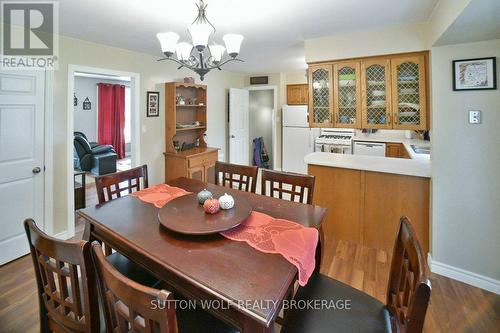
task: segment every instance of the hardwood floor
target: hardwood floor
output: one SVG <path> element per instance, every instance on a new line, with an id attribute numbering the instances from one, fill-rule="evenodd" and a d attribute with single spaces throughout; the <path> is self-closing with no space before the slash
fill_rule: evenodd
<path id="1" fill-rule="evenodd" d="M 441 332 L 451 332 L 455 333 L 464 332 L 497 332 L 500 325 L 500 296 L 433 273 L 431 279 L 433 290 L 424 328 L 424 332 L 428 333 Z M 385 294 L 389 271 L 390 256 L 384 251 L 366 247 L 350 242 L 340 240 L 331 242 L 326 250 L 321 271 L 326 274 L 365 292 L 385 303 Z M 36 284 L 30 255 L 19 259 L 0 267 L 0 332 L 38 332 L 38 306 Z M 77 221 L 75 238 L 80 238 L 83 233 L 83 224 Z"/>

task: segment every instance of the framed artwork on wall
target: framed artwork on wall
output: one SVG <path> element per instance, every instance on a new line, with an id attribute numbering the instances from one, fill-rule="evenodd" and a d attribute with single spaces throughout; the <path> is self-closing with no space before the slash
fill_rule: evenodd
<path id="1" fill-rule="evenodd" d="M 91 110 L 91 102 L 88 97 L 86 97 L 83 103 L 83 110 Z"/>
<path id="2" fill-rule="evenodd" d="M 496 75 L 496 57 L 489 57 L 487 58 L 468 59 L 460 60 L 453 60 L 453 91 L 472 90 L 493 90 L 497 88 Z"/>
<path id="3" fill-rule="evenodd" d="M 147 117 L 159 117 L 159 92 L 148 91 L 147 94 Z"/>

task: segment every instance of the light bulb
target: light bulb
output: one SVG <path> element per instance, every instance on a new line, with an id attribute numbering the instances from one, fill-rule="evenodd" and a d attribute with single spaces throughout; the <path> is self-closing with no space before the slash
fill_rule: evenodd
<path id="1" fill-rule="evenodd" d="M 223 39 L 225 43 L 227 52 L 230 56 L 234 58 L 239 54 L 242 41 L 245 38 L 241 35 L 233 34 L 228 34 L 224 35 Z"/>
<path id="2" fill-rule="evenodd" d="M 207 46 L 210 35 L 214 32 L 214 28 L 210 24 L 206 23 L 196 23 L 189 26 L 188 30 L 191 36 L 194 47 L 201 53 Z"/>
<path id="3" fill-rule="evenodd" d="M 193 47 L 192 44 L 185 42 L 180 42 L 182 43 L 178 43 L 176 49 L 176 53 L 178 60 L 182 60 L 186 61 L 189 60 L 191 53 Z"/>
<path id="4" fill-rule="evenodd" d="M 167 57 L 170 57 L 175 51 L 177 42 L 179 39 L 179 35 L 173 32 L 162 32 L 164 33 L 159 33 L 158 32 L 157 37 L 160 42 L 162 51 Z"/>
<path id="5" fill-rule="evenodd" d="M 209 46 L 209 49 L 214 61 L 215 62 L 217 63 L 221 61 L 222 58 L 225 51 L 225 47 L 221 45 L 215 44 Z"/>

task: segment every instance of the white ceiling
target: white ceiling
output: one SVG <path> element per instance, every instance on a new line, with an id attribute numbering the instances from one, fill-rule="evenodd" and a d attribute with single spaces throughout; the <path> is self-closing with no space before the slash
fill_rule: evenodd
<path id="1" fill-rule="evenodd" d="M 306 39 L 357 31 L 426 21 L 438 0 L 245 0 L 205 0 L 208 4 L 207 16 L 217 29 L 215 40 L 222 44 L 222 35 L 231 32 L 245 35 L 240 56 L 246 63 L 232 64 L 229 68 L 236 71 L 252 73 L 260 73 L 299 70 L 306 67 L 303 46 Z M 196 17 L 196 0 L 76 0 L 60 0 L 60 34 L 68 36 L 158 56 L 162 56 L 156 33 L 163 31 L 174 31 L 180 34 L 182 39 L 187 39 L 187 27 Z"/>
<path id="2" fill-rule="evenodd" d="M 463 43 L 496 39 L 500 38 L 500 0 L 472 0 L 457 18 L 436 42 L 435 45 L 443 45 Z"/>

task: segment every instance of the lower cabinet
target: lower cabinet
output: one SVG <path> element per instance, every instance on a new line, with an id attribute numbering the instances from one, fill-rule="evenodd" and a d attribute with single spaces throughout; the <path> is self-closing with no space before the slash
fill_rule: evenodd
<path id="1" fill-rule="evenodd" d="M 372 248 L 381 249 L 391 254 L 398 229 L 399 220 L 402 216 L 406 216 L 410 219 L 424 252 L 429 252 L 429 236 L 430 178 L 358 170 L 310 165 L 307 173 L 316 177 L 313 204 L 328 208 L 327 214 L 322 224 L 325 240 L 325 246 L 331 246 L 338 241 L 351 241 Z"/>
<path id="2" fill-rule="evenodd" d="M 406 159 L 410 158 L 410 157 L 406 149 L 403 144 L 399 143 L 386 143 L 386 157 L 402 158 L 406 158 Z"/>
<path id="3" fill-rule="evenodd" d="M 175 153 L 165 153 L 165 182 L 181 177 L 185 177 L 207 182 L 215 183 L 215 164 L 218 158 L 218 148 L 207 148 L 199 147 L 201 148 L 196 148 L 186 151 Z"/>

